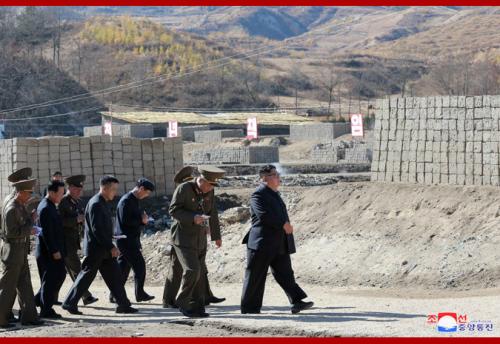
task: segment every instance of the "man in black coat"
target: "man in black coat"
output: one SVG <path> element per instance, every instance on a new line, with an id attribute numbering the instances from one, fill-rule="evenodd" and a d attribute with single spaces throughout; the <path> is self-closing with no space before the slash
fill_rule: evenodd
<path id="1" fill-rule="evenodd" d="M 290 255 L 295 252 L 295 248 L 293 236 L 293 228 L 290 223 L 286 207 L 278 191 L 280 184 L 280 177 L 274 165 L 266 165 L 260 169 L 259 174 L 262 183 L 251 196 L 250 206 L 252 226 L 243 241 L 247 246 L 247 260 L 241 302 L 241 313 L 246 314 L 253 314 L 260 313 L 264 292 L 266 278 L 269 266 L 274 277 L 286 294 L 292 306 L 291 310 L 293 314 L 312 307 L 314 302 L 303 302 L 307 295 L 296 283 L 291 264 Z"/>
<path id="2" fill-rule="evenodd" d="M 121 274 L 119 266 L 116 260 L 120 253 L 119 249 L 113 244 L 113 226 L 112 215 L 109 202 L 113 200 L 116 195 L 118 188 L 118 180 L 112 176 L 104 176 L 100 182 L 100 191 L 90 199 L 86 207 L 85 216 L 84 259 L 82 263 L 82 269 L 73 284 L 62 306 L 62 308 L 73 314 L 82 314 L 78 309 L 77 304 L 79 300 L 92 283 L 98 271 L 100 272 L 107 286 L 116 299 L 118 305 L 116 309 L 116 313 L 134 313 L 138 310 L 131 307 L 121 280 Z"/>
<path id="3" fill-rule="evenodd" d="M 154 299 L 154 296 L 147 294 L 144 289 L 146 273 L 146 267 L 144 258 L 141 251 L 141 245 L 140 238 L 143 227 L 148 221 L 148 215 L 140 207 L 139 201 L 148 197 L 154 191 L 155 187 L 153 183 L 144 177 L 138 180 L 134 189 L 122 196 L 117 207 L 117 224 L 116 233 L 118 237 L 123 236 L 127 236 L 117 240 L 117 245 L 120 251 L 120 255 L 118 261 L 122 274 L 122 283 L 125 284 L 128 278 L 131 267 L 134 272 L 135 286 L 135 296 L 137 302 L 148 301 Z"/>
<path id="4" fill-rule="evenodd" d="M 41 287 L 36 298 L 39 299 L 41 308 L 40 317 L 46 318 L 57 319 L 63 317 L 52 308 L 56 300 L 55 296 L 57 295 L 65 279 L 66 275 L 64 260 L 66 253 L 63 226 L 57 207 L 64 195 L 64 183 L 60 181 L 54 180 L 49 183 L 47 190 L 47 194 L 42 200 L 38 206 L 37 210 L 41 231 L 39 235 L 35 254 L 40 275 L 41 281 Z"/>

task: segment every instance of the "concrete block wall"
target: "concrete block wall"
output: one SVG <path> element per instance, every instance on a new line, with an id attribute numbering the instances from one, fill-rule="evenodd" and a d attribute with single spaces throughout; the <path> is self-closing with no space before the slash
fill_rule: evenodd
<path id="1" fill-rule="evenodd" d="M 192 152 L 190 164 L 240 164 L 263 163 L 268 163 L 279 162 L 279 151 L 278 147 L 270 146 L 253 146 L 248 147 L 227 147 L 215 149 L 199 149 Z"/>
<path id="2" fill-rule="evenodd" d="M 375 135 L 372 168 L 372 181 L 404 182 L 430 184 L 479 185 L 500 185 L 500 158 L 500 96 L 439 96 L 435 97 L 411 98 L 393 98 L 376 101 Z"/>
<path id="3" fill-rule="evenodd" d="M 372 161 L 372 152 L 371 143 L 352 141 L 348 142 L 344 141 L 339 141 L 337 142 L 333 142 L 315 145 L 311 152 L 311 161 L 318 163 L 348 163 L 346 164 L 369 163 Z"/>
<path id="4" fill-rule="evenodd" d="M 154 133 L 154 129 L 152 124 L 112 124 L 112 130 L 113 136 L 126 137 L 146 138 L 150 138 L 155 137 Z M 98 136 L 102 135 L 102 126 L 92 126 L 88 127 L 84 127 L 84 136 L 87 137 L 94 136 Z"/>
<path id="5" fill-rule="evenodd" d="M 200 143 L 218 143 L 222 142 L 223 138 L 236 137 L 243 137 L 244 133 L 242 129 L 225 129 L 223 130 L 218 130 L 196 131 L 194 132 L 195 142 Z"/>
<path id="6" fill-rule="evenodd" d="M 210 126 L 206 125 L 198 125 L 196 126 L 188 126 L 180 127 L 178 128 L 183 140 L 186 141 L 195 141 L 195 132 L 198 131 L 208 131 L 210 130 Z"/>
<path id="7" fill-rule="evenodd" d="M 338 137 L 347 134 L 351 132 L 350 123 L 348 122 L 344 123 L 326 123 L 304 124 L 294 124 L 290 125 L 290 139 L 294 141 L 311 141 L 329 142 Z"/>
<path id="8" fill-rule="evenodd" d="M 12 190 L 6 177 L 14 170 L 24 167 L 31 167 L 33 171 L 33 177 L 38 179 L 36 191 L 41 192 L 49 181 L 50 175 L 56 171 L 61 171 L 64 176 L 83 174 L 87 177 L 84 189 L 84 195 L 91 195 L 98 191 L 100 178 L 106 174 L 112 174 L 120 180 L 120 193 L 122 194 L 133 187 L 137 179 L 144 176 L 151 179 L 157 186 L 157 195 L 172 195 L 175 186 L 173 180 L 175 172 L 183 166 L 182 138 L 164 138 L 146 139 L 103 136 L 93 136 L 91 137 L 46 137 L 34 139 L 28 138 L 20 138 L 5 140 L 0 140 L 0 194 L 3 198 Z"/>

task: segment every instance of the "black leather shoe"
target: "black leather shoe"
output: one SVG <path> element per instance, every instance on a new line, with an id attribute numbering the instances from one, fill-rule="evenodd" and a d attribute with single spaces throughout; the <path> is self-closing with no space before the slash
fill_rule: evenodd
<path id="1" fill-rule="evenodd" d="M 175 309 L 180 308 L 174 303 L 169 303 L 163 302 L 163 303 L 162 307 L 164 308 L 168 308 Z"/>
<path id="2" fill-rule="evenodd" d="M 24 326 L 40 326 L 44 324 L 44 321 L 39 319 L 35 320 L 27 322 L 22 322 L 21 324 Z"/>
<path id="3" fill-rule="evenodd" d="M 83 313 L 79 311 L 77 307 L 75 307 L 63 304 L 61 307 L 61 308 L 65 310 L 71 314 L 76 315 L 82 315 Z"/>
<path id="4" fill-rule="evenodd" d="M 115 313 L 126 314 L 131 314 L 139 312 L 137 311 L 139 310 L 130 306 L 124 307 L 119 306 L 119 307 L 116 308 Z"/>
<path id="5" fill-rule="evenodd" d="M 262 312 L 259 310 L 243 310 L 242 308 L 241 313 L 242 314 L 259 314 Z"/>
<path id="6" fill-rule="evenodd" d="M 63 303 L 59 301 L 55 301 L 54 304 L 55 305 L 61 306 L 62 304 Z"/>
<path id="7" fill-rule="evenodd" d="M 208 317 L 209 315 L 209 314 L 203 311 L 203 312 L 191 310 L 187 310 L 180 308 L 179 309 L 184 316 L 191 318 L 201 318 Z"/>
<path id="8" fill-rule="evenodd" d="M 89 305 L 94 303 L 98 301 L 99 299 L 93 296 L 90 296 L 84 299 L 83 300 L 83 304 L 85 305 Z"/>
<path id="9" fill-rule="evenodd" d="M 218 298 L 214 296 L 210 297 L 211 298 L 206 299 L 205 303 L 206 305 L 220 303 L 224 302 L 227 299 L 225 298 Z"/>
<path id="10" fill-rule="evenodd" d="M 41 318 L 52 319 L 61 319 L 62 317 L 63 316 L 57 313 L 52 309 L 52 310 L 44 312 L 40 312 L 40 316 Z"/>
<path id="11" fill-rule="evenodd" d="M 312 302 L 308 302 L 300 301 L 294 304 L 293 305 L 291 309 L 292 314 L 296 314 L 303 310 L 310 309 L 315 304 Z"/>
<path id="12" fill-rule="evenodd" d="M 153 300 L 155 297 L 151 295 L 145 294 L 140 297 L 137 297 L 136 300 L 137 302 L 141 302 Z"/>

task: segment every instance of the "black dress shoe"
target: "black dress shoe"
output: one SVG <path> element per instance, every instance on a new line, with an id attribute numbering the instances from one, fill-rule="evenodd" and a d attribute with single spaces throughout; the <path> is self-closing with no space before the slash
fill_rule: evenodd
<path id="1" fill-rule="evenodd" d="M 0 325 L 0 328 L 5 329 L 13 328 L 17 326 L 16 325 L 11 323 L 8 323 L 4 325 Z"/>
<path id="2" fill-rule="evenodd" d="M 176 304 L 168 303 L 166 303 L 164 302 L 162 307 L 165 308 L 175 308 L 173 309 L 179 308 Z"/>
<path id="3" fill-rule="evenodd" d="M 62 317 L 63 316 L 57 313 L 52 309 L 49 310 L 45 311 L 41 311 L 40 313 L 40 317 L 42 318 L 53 319 L 61 319 Z"/>
<path id="4" fill-rule="evenodd" d="M 142 297 L 137 297 L 136 300 L 137 302 L 141 302 L 153 300 L 156 297 L 151 295 L 146 294 L 144 295 L 140 296 Z"/>
<path id="5" fill-rule="evenodd" d="M 201 318 L 208 317 L 209 315 L 209 314 L 203 311 L 203 312 L 191 310 L 187 310 L 180 308 L 179 309 L 184 316 L 191 318 Z"/>
<path id="6" fill-rule="evenodd" d="M 79 311 L 77 307 L 70 306 L 65 304 L 64 304 L 60 307 L 65 310 L 71 314 L 76 315 L 82 315 L 83 313 Z"/>
<path id="7" fill-rule="evenodd" d="M 139 310 L 130 306 L 124 307 L 120 306 L 116 308 L 115 313 L 126 314 L 130 314 L 139 312 L 137 311 Z"/>
<path id="8" fill-rule="evenodd" d="M 84 299 L 83 300 L 83 304 L 85 305 L 89 305 L 98 301 L 99 299 L 93 296 L 90 296 Z"/>
<path id="9" fill-rule="evenodd" d="M 25 322 L 20 323 L 24 326 L 40 326 L 44 324 L 44 321 L 39 319 L 36 320 Z"/>
<path id="10" fill-rule="evenodd" d="M 218 298 L 214 296 L 213 296 L 205 300 L 205 305 L 212 304 L 220 303 L 225 301 L 227 299 L 225 298 Z"/>
<path id="11" fill-rule="evenodd" d="M 259 314 L 262 312 L 259 310 L 243 310 L 242 308 L 241 313 L 242 314 Z"/>
<path id="12" fill-rule="evenodd" d="M 55 305 L 61 306 L 62 304 L 62 302 L 60 301 L 55 301 L 54 304 Z"/>
<path id="13" fill-rule="evenodd" d="M 312 302 L 308 302 L 300 301 L 294 304 L 293 305 L 291 309 L 292 314 L 296 314 L 299 313 L 299 312 L 310 308 L 313 307 L 314 303 Z"/>

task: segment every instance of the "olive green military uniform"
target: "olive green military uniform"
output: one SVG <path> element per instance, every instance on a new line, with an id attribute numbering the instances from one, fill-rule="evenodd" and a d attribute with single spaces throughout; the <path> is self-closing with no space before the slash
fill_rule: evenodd
<path id="1" fill-rule="evenodd" d="M 18 182 L 22 180 L 28 180 L 32 175 L 32 169 L 28 167 L 22 168 L 11 173 L 7 178 L 9 182 L 14 183 Z M 0 234 L 2 231 L 3 226 L 2 219 L 3 210 L 8 203 L 16 197 L 16 191 L 14 187 L 12 187 L 12 191 L 3 199 L 0 211 L 0 227 Z M 10 319 L 15 319 L 13 314 L 11 311 Z M 21 308 L 20 300 L 18 300 L 19 306 Z M 0 243 L 2 238 L 1 239 L 2 235 L 0 235 Z"/>
<path id="2" fill-rule="evenodd" d="M 163 297 L 163 307 L 175 307 L 175 302 L 181 283 L 183 271 L 174 249 L 172 249 L 170 255 L 170 263 L 164 286 Z M 174 177 L 174 181 L 177 185 L 193 179 L 194 168 L 191 166 L 186 166 L 179 170 Z M 205 287 L 204 294 L 205 304 L 208 304 L 207 300 L 214 298 L 214 296 L 210 288 L 207 274 L 206 273 L 200 278 L 204 278 Z M 220 233 L 220 228 L 214 231 L 216 233 Z M 212 241 L 216 239 L 211 238 Z"/>
<path id="3" fill-rule="evenodd" d="M 30 244 L 29 240 L 33 224 L 31 216 L 25 207 L 13 198 L 4 207 L 2 213 L 2 233 L 3 241 L 0 253 L 0 258 L 2 263 L 3 271 L 0 281 L 0 326 L 6 326 L 11 313 L 14 301 L 17 293 L 21 308 L 21 323 L 28 323 L 38 321 L 38 315 L 35 306 L 34 297 L 27 257 L 29 253 Z M 23 187 L 22 183 L 34 185 L 35 180 L 16 182 L 16 187 Z"/>
<path id="4" fill-rule="evenodd" d="M 175 220 L 171 230 L 172 241 L 176 256 L 183 270 L 181 290 L 177 298 L 176 303 L 182 310 L 193 312 L 204 311 L 205 304 L 204 293 L 206 286 L 204 275 L 207 273 L 205 259 L 207 248 L 207 240 L 206 227 L 202 225 L 198 225 L 194 224 L 194 216 L 204 214 L 210 216 L 210 227 L 212 240 L 218 240 L 221 238 L 220 233 L 220 228 L 217 211 L 215 205 L 215 200 L 213 191 L 205 195 L 202 194 L 195 181 L 189 181 L 179 185 L 175 190 L 169 210 L 170 214 Z"/>

